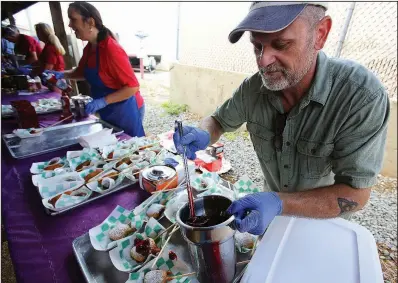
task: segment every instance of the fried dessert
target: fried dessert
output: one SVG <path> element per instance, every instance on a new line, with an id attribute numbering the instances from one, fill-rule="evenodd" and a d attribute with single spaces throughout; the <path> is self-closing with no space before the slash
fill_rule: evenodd
<path id="1" fill-rule="evenodd" d="M 62 194 L 59 195 L 54 197 L 48 201 L 54 208 L 55 206 L 55 204 L 59 198 L 60 198 Z"/>
<path id="2" fill-rule="evenodd" d="M 128 165 L 130 165 L 132 162 L 129 157 L 126 157 L 116 163 L 116 168 L 120 166 L 124 163 Z"/>
<path id="3" fill-rule="evenodd" d="M 253 236 L 246 232 L 244 233 L 237 233 L 235 234 L 235 238 L 237 245 L 243 248 L 252 249 L 254 245 L 254 241 Z"/>
<path id="4" fill-rule="evenodd" d="M 166 283 L 168 280 L 168 272 L 164 270 L 151 270 L 145 274 L 144 281 L 144 283 Z"/>
<path id="5" fill-rule="evenodd" d="M 52 198 L 48 201 L 54 208 L 55 206 L 55 204 L 62 195 L 65 194 L 75 196 L 84 196 L 88 195 L 84 192 L 78 192 L 75 190 L 73 191 L 68 191 L 58 195 Z"/>
<path id="6" fill-rule="evenodd" d="M 155 241 L 153 239 L 149 238 L 148 238 L 144 240 L 139 240 L 137 237 L 134 241 L 134 246 L 131 250 L 130 252 L 130 256 L 136 261 L 140 263 L 145 261 L 149 255 L 150 254 L 156 255 L 160 250 L 156 245 Z"/>
<path id="7" fill-rule="evenodd" d="M 37 130 L 34 129 L 28 132 L 31 134 L 36 134 L 41 133 L 39 132 L 41 131 Z"/>
<path id="8" fill-rule="evenodd" d="M 80 171 L 81 170 L 85 167 L 89 166 L 91 163 L 91 161 L 89 160 L 87 160 L 77 166 L 76 169 L 76 171 Z"/>
<path id="9" fill-rule="evenodd" d="M 130 227 L 130 225 L 121 223 L 117 223 L 116 226 L 109 231 L 109 238 L 113 241 L 119 240 L 126 237 L 135 231 L 135 229 Z"/>
<path id="10" fill-rule="evenodd" d="M 103 172 L 103 170 L 101 169 L 96 169 L 96 170 L 90 173 L 85 177 L 84 178 L 84 179 L 86 183 L 93 178 Z"/>
<path id="11" fill-rule="evenodd" d="M 161 215 L 165 209 L 165 206 L 161 204 L 152 204 L 148 209 L 146 213 L 147 216 L 150 217 L 154 217 L 152 218 L 158 219 Z"/>
<path id="12" fill-rule="evenodd" d="M 47 171 L 52 171 L 56 169 L 56 168 L 60 168 L 64 166 L 64 164 L 60 163 L 56 163 L 54 164 L 48 165 L 43 169 Z"/>
<path id="13" fill-rule="evenodd" d="M 204 189 L 209 185 L 205 182 L 207 181 L 201 180 L 200 187 L 202 189 Z"/>
<path id="14" fill-rule="evenodd" d="M 112 181 L 108 180 L 111 179 L 115 181 L 117 180 L 119 173 L 115 172 L 112 172 L 102 177 L 102 178 L 98 180 L 98 185 L 102 190 L 106 190 L 110 189 Z"/>
<path id="15" fill-rule="evenodd" d="M 118 172 L 112 172 L 110 173 L 109 173 L 105 175 L 98 180 L 98 184 L 101 185 L 102 185 L 102 183 L 103 179 L 107 178 L 111 178 L 115 180 L 116 180 L 119 174 Z"/>
<path id="16" fill-rule="evenodd" d="M 51 159 L 48 164 L 48 165 L 52 165 L 58 163 L 60 163 L 61 159 L 62 158 L 57 157 L 52 159 Z"/>

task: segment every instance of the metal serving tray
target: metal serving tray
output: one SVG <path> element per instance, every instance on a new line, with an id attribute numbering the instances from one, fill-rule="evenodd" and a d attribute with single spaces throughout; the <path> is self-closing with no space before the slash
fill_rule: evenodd
<path id="1" fill-rule="evenodd" d="M 129 277 L 128 273 L 117 270 L 112 263 L 110 259 L 109 252 L 98 251 L 93 248 L 91 244 L 88 232 L 87 233 L 75 239 L 72 244 L 74 253 L 85 279 L 89 283 L 125 283 Z M 178 258 L 184 261 L 188 265 L 191 270 L 193 270 L 190 258 L 187 244 L 183 239 L 180 230 L 174 233 L 167 246 L 176 253 Z M 248 260 L 250 257 L 250 253 L 244 254 L 237 252 L 237 262 Z M 159 222 L 166 228 L 172 224 L 164 216 Z M 245 266 L 244 264 L 240 265 L 237 265 L 236 276 L 239 275 Z M 190 277 L 192 283 L 199 283 L 196 277 Z"/>
<path id="2" fill-rule="evenodd" d="M 113 189 L 103 194 L 100 194 L 96 192 L 92 192 L 92 195 L 86 200 L 75 205 L 67 207 L 65 209 L 58 211 L 53 211 L 43 206 L 43 207 L 48 215 L 54 216 L 62 214 L 68 211 L 73 210 L 79 207 L 96 200 L 109 195 L 127 188 L 139 182 L 138 181 L 138 180 L 133 181 L 127 178 L 123 178 L 125 179 L 117 186 Z M 39 194 L 38 186 L 37 190 Z M 84 186 L 88 188 L 86 185 Z"/>
<path id="3" fill-rule="evenodd" d="M 78 143 L 79 136 L 92 134 L 93 133 L 98 132 L 104 128 L 113 128 L 116 134 L 123 132 L 119 128 L 115 127 L 100 119 L 94 119 L 90 120 L 56 126 L 45 129 L 42 135 L 35 137 L 22 139 L 12 134 L 5 134 L 1 136 L 6 145 L 10 153 L 14 158 L 21 159 L 39 155 L 46 153 L 55 151 Z"/>

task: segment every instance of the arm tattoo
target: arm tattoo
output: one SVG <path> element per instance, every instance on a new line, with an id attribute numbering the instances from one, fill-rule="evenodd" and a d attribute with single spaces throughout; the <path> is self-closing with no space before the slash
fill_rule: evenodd
<path id="1" fill-rule="evenodd" d="M 345 213 L 353 211 L 358 205 L 358 203 L 353 201 L 348 200 L 344 198 L 337 198 L 338 204 L 340 208 L 340 215 L 342 215 Z"/>

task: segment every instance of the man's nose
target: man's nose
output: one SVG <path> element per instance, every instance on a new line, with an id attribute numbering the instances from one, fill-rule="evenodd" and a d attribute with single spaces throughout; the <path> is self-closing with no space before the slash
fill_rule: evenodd
<path id="1" fill-rule="evenodd" d="M 261 67 L 266 67 L 276 62 L 276 58 L 274 53 L 273 50 L 264 46 L 263 46 L 261 51 L 257 58 L 258 64 Z"/>

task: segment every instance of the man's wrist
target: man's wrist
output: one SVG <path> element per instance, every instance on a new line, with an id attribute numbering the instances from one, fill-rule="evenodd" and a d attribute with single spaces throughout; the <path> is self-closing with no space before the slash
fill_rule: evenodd
<path id="1" fill-rule="evenodd" d="M 276 194 L 277 194 L 281 201 L 281 210 L 280 215 L 291 215 L 289 211 L 289 199 L 290 197 L 288 193 L 277 192 Z"/>

